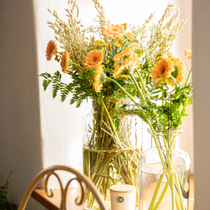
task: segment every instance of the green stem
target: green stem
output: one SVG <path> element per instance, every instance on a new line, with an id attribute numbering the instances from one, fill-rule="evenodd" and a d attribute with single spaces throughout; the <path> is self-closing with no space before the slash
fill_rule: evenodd
<path id="1" fill-rule="evenodd" d="M 165 104 L 165 102 L 163 98 L 164 88 L 162 85 L 162 106 L 166 105 Z"/>
<path id="2" fill-rule="evenodd" d="M 157 210 L 163 199 L 163 197 L 164 197 L 169 185 L 168 181 L 165 185 L 165 186 L 157 202 L 156 203 L 156 204 L 153 209 L 153 210 Z"/>
<path id="3" fill-rule="evenodd" d="M 102 138 L 101 136 L 103 123 L 103 116 L 104 112 L 103 114 L 104 110 L 103 112 L 103 106 L 100 111 L 101 111 L 100 124 L 100 129 L 99 138 L 100 136 L 99 146 L 103 145 L 102 144 L 103 139 Z"/>
<path id="4" fill-rule="evenodd" d="M 158 181 L 157 185 L 155 189 L 154 194 L 150 203 L 149 210 L 153 210 L 153 206 L 154 206 L 157 195 L 162 182 L 164 176 L 162 173 Z"/>
<path id="5" fill-rule="evenodd" d="M 151 102 L 150 99 L 149 95 L 147 93 L 146 87 L 144 83 L 143 79 L 138 70 L 137 69 L 137 73 L 141 83 L 141 85 L 144 91 L 149 102 Z M 157 115 L 153 107 L 152 110 L 152 111 L 155 116 L 155 118 L 157 122 L 158 124 L 159 122 L 159 121 L 157 117 Z"/>
<path id="6" fill-rule="evenodd" d="M 143 95 L 141 90 L 136 80 L 133 75 L 134 74 L 130 74 L 131 77 L 134 82 L 135 85 L 141 96 L 143 101 L 146 103 L 144 95 Z"/>
<path id="7" fill-rule="evenodd" d="M 139 110 L 143 110 L 138 106 L 140 105 L 137 105 L 137 103 L 129 93 L 116 81 L 113 79 L 109 77 L 107 77 L 107 80 L 111 81 L 117 85 L 118 85 L 118 86 L 131 100 L 136 104 L 139 109 Z"/>
<path id="8" fill-rule="evenodd" d="M 72 65 L 74 65 L 78 67 L 85 72 L 86 72 L 81 66 L 75 63 L 72 63 Z"/>
<path id="9" fill-rule="evenodd" d="M 175 178 L 175 185 L 178 192 L 178 194 L 180 198 L 181 209 L 184 210 L 184 206 L 182 197 L 182 193 L 180 187 L 180 183 L 179 185 L 177 174 L 174 174 Z"/>
<path id="10" fill-rule="evenodd" d="M 168 170 L 168 169 L 165 162 L 164 158 L 161 152 L 160 146 L 157 139 L 155 135 L 154 134 L 154 139 L 158 152 L 163 168 L 163 170 Z M 111 81 L 116 84 L 117 84 L 120 89 L 136 104 L 140 111 L 142 111 L 142 110 L 130 94 L 116 81 L 114 79 L 107 77 L 107 80 Z M 153 134 L 154 133 L 155 133 L 154 129 L 149 119 L 147 118 L 145 118 L 145 120 L 148 124 Z M 171 190 L 174 190 L 174 184 L 172 187 L 171 183 L 170 178 L 169 176 L 166 176 L 167 180 L 168 183 L 169 181 L 169 185 L 171 188 Z M 176 203 L 179 203 L 179 200 L 177 196 L 176 197 Z M 166 146 L 167 149 L 167 145 L 166 142 L 164 142 Z M 144 84 L 143 83 L 143 88 L 145 88 Z M 141 74 L 140 77 L 141 79 Z M 146 92 L 146 89 L 145 90 Z"/>
<path id="11" fill-rule="evenodd" d="M 116 132 L 115 127 L 112 120 L 110 115 L 108 111 L 106 106 L 105 105 L 102 97 L 101 96 L 101 100 L 102 106 L 103 106 L 105 110 L 107 115 L 112 127 L 114 133 L 117 139 L 119 140 L 119 138 Z"/>
<path id="12" fill-rule="evenodd" d="M 175 210 L 175 198 L 174 185 L 174 175 L 172 174 L 170 174 L 171 184 L 171 189 L 172 203 L 172 210 Z"/>
<path id="13" fill-rule="evenodd" d="M 186 80 L 185 85 L 187 84 L 191 76 L 192 72 L 192 67 L 191 69 Z"/>
<path id="14" fill-rule="evenodd" d="M 149 94 L 148 96 L 147 91 L 143 80 L 141 75 L 140 74 L 138 70 L 137 69 L 137 73 L 141 83 L 141 87 L 142 86 L 147 98 L 149 99 Z"/>

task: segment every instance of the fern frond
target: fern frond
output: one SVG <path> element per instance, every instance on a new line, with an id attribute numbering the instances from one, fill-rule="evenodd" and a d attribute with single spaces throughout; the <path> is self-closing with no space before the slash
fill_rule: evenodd
<path id="1" fill-rule="evenodd" d="M 44 88 L 44 91 L 47 89 L 48 85 L 52 82 L 53 78 L 51 75 L 52 74 L 50 74 L 46 72 L 39 75 L 40 76 L 41 76 L 46 79 L 44 79 L 42 84 Z"/>

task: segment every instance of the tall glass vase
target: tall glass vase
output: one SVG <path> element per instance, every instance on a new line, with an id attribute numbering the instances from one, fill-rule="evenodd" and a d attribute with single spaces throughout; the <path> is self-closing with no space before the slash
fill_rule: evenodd
<path id="1" fill-rule="evenodd" d="M 180 130 L 172 131 L 168 130 L 161 133 L 150 132 L 155 146 L 141 153 L 139 164 L 140 178 L 140 210 L 189 210 L 189 192 L 190 170 L 190 160 L 189 156 L 185 151 L 180 149 L 177 145 L 177 139 L 178 135 L 182 132 L 181 128 Z"/>
<path id="2" fill-rule="evenodd" d="M 116 104 L 110 101 L 104 101 L 100 104 L 94 101 L 93 111 L 86 118 L 86 132 L 85 142 L 83 146 L 83 160 L 84 172 L 94 183 L 104 198 L 110 210 L 110 194 L 109 190 L 110 186 L 118 184 L 130 184 L 136 186 L 137 190 L 136 201 L 136 206 L 138 206 L 138 200 L 139 196 L 138 194 L 139 180 L 138 163 L 141 151 L 141 144 L 139 136 L 140 134 L 137 129 L 141 120 L 137 118 L 126 116 L 118 116 Z M 84 205 L 85 209 L 99 209 L 90 191 L 87 191 L 85 204 Z"/>

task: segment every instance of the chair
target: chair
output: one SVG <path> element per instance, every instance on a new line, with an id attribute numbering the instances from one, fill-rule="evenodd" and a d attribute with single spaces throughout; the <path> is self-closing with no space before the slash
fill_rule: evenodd
<path id="1" fill-rule="evenodd" d="M 31 182 L 28 186 L 21 200 L 18 210 L 25 210 L 26 205 L 33 190 L 41 179 L 46 175 L 45 184 L 45 190 L 48 196 L 50 197 L 53 195 L 51 190 L 51 192 L 49 196 L 47 190 L 48 181 L 50 176 L 53 175 L 57 178 L 61 187 L 61 193 L 62 197 L 60 206 L 60 210 L 66 210 L 66 203 L 67 191 L 70 184 L 73 180 L 77 181 L 81 187 L 81 199 L 77 198 L 75 201 L 76 205 L 80 205 L 83 204 L 86 187 L 91 191 L 93 195 L 96 199 L 99 205 L 101 210 L 108 210 L 108 209 L 103 199 L 103 198 L 91 180 L 85 175 L 70 167 L 60 165 L 56 165 L 51 167 L 50 167 L 39 172 Z M 58 171 L 65 171 L 75 175 L 76 177 L 69 180 L 67 183 L 65 189 L 63 186 L 60 178 L 56 172 Z"/>

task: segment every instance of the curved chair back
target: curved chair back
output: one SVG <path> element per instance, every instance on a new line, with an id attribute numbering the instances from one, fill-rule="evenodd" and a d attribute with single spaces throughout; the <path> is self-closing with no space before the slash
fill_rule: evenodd
<path id="1" fill-rule="evenodd" d="M 99 205 L 101 210 L 108 210 L 108 209 L 103 198 L 93 183 L 87 176 L 72 168 L 67 166 L 57 165 L 56 165 L 43 170 L 38 173 L 31 182 L 28 186 L 21 200 L 18 210 L 25 210 L 25 208 L 33 190 L 41 179 L 45 176 L 46 176 L 45 183 L 45 188 L 47 191 L 47 188 L 49 177 L 52 175 L 56 176 L 58 180 L 61 187 L 61 195 L 62 197 L 60 206 L 60 210 L 66 210 L 66 201 L 67 191 L 70 184 L 73 180 L 75 180 L 80 184 L 81 188 L 81 199 L 77 198 L 75 202 L 77 206 L 83 204 L 85 193 L 86 187 L 91 191 L 93 195 L 96 199 Z M 65 171 L 75 175 L 76 177 L 69 180 L 66 185 L 64 189 L 60 178 L 56 172 L 57 171 Z M 46 190 L 46 192 L 49 197 L 52 196 L 52 192 L 51 190 L 51 195 L 48 195 L 48 193 Z"/>

